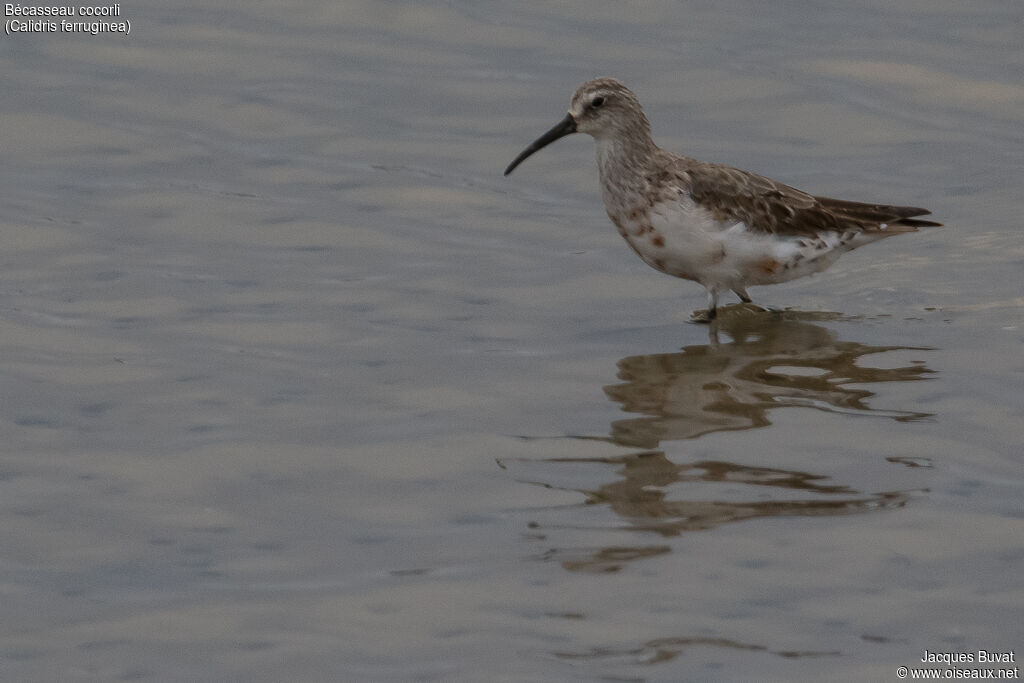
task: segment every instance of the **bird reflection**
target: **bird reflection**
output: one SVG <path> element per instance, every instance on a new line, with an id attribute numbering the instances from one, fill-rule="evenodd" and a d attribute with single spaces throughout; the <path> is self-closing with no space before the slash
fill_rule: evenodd
<path id="1" fill-rule="evenodd" d="M 849 515 L 905 506 L 914 491 L 864 492 L 831 480 L 826 474 L 747 465 L 717 460 L 676 463 L 660 447 L 665 442 L 698 438 L 715 432 L 768 427 L 773 409 L 799 407 L 907 421 L 931 417 L 926 413 L 871 408 L 871 384 L 925 379 L 933 372 L 919 361 L 895 368 L 872 367 L 866 356 L 892 351 L 927 349 L 896 346 L 874 346 L 840 339 L 835 331 L 814 322 L 828 316 L 763 313 L 759 315 L 722 315 L 708 345 L 687 346 L 681 352 L 627 357 L 618 362 L 618 383 L 603 388 L 608 397 L 636 416 L 612 422 L 609 436 L 577 436 L 569 438 L 604 442 L 631 449 L 629 453 L 607 457 L 502 460 L 499 464 L 526 481 L 550 488 L 580 492 L 587 506 L 600 506 L 614 514 L 612 529 L 651 532 L 667 538 L 761 517 Z M 570 571 L 615 572 L 627 563 L 672 551 L 666 543 L 549 549 L 540 558 L 557 561 Z M 535 524 L 535 538 L 545 538 L 542 529 L 592 529 L 599 516 L 575 511 L 548 525 Z M 728 344 L 718 341 L 723 332 L 732 339 Z M 598 520 L 597 528 L 610 528 Z"/>
<path id="2" fill-rule="evenodd" d="M 625 447 L 654 448 L 663 440 L 691 439 L 712 432 L 770 426 L 769 410 L 787 406 L 806 406 L 828 411 L 888 416 L 902 421 L 931 417 L 927 413 L 871 410 L 864 402 L 875 394 L 867 389 L 848 386 L 921 379 L 932 372 L 919 362 L 907 367 L 881 369 L 859 364 L 868 355 L 898 350 L 926 350 L 897 346 L 873 346 L 838 339 L 836 333 L 825 327 L 800 320 L 798 314 L 745 315 L 733 309 L 712 331 L 712 344 L 686 347 L 682 352 L 627 357 L 618 362 L 618 377 L 623 383 L 605 387 L 606 394 L 626 411 L 644 416 L 613 422 L 610 440 Z M 729 344 L 717 343 L 717 335 L 725 331 L 734 341 Z"/>

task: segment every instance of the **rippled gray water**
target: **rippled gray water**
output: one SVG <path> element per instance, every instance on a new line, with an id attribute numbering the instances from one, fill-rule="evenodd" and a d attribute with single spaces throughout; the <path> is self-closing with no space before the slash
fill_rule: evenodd
<path id="1" fill-rule="evenodd" d="M 212 4 L 122 5 L 131 35 L 4 35 L 1 52 L 0 343 L 4 389 L 0 421 L 0 678 L 13 681 L 216 681 L 891 680 L 925 652 L 1020 651 L 1024 608 L 1021 444 L 1024 439 L 1024 248 L 1020 244 L 1024 6 L 1017 2 L 624 4 L 571 2 L 552 7 L 491 2 L 308 2 L 296 7 L 220 0 Z M 701 287 L 652 272 L 622 243 L 600 205 L 591 141 L 578 135 L 544 150 L 506 180 L 500 172 L 514 155 L 562 116 L 573 88 L 594 75 L 617 75 L 639 93 L 663 147 L 767 174 L 821 195 L 928 206 L 945 225 L 848 254 L 825 275 L 751 292 L 776 313 L 730 308 L 717 335 L 686 320 L 705 301 Z"/>

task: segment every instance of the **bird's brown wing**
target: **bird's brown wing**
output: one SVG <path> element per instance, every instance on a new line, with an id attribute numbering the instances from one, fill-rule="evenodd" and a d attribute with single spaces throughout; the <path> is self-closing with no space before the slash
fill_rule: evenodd
<path id="1" fill-rule="evenodd" d="M 691 197 L 721 219 L 742 221 L 751 230 L 779 235 L 812 236 L 822 231 L 875 231 L 884 223 L 891 232 L 912 231 L 918 227 L 941 225 L 912 217 L 929 214 L 926 209 L 854 202 L 814 196 L 769 178 L 724 165 L 698 162 L 680 158 L 679 169 L 689 182 Z M 895 230 L 899 225 L 906 230 Z"/>
<path id="2" fill-rule="evenodd" d="M 891 225 L 895 224 L 911 227 L 938 227 L 943 224 L 937 222 L 921 219 L 914 217 L 931 214 L 929 210 L 918 207 L 885 205 L 855 202 L 824 197 L 815 197 L 820 205 L 831 211 L 873 224 L 885 223 Z"/>

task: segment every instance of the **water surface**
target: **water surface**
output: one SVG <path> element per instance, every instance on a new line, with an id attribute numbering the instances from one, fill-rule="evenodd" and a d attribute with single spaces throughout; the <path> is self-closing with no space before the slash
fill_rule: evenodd
<path id="1" fill-rule="evenodd" d="M 15 681 L 644 680 L 887 680 L 926 651 L 1020 650 L 1024 596 L 1020 457 L 1024 414 L 1024 247 L 1020 246 L 1022 7 L 1018 2 L 786 4 L 567 3 L 554 8 L 502 3 L 310 2 L 300 8 L 222 0 L 213 4 L 123 5 L 130 36 L 5 35 L 2 63 L 0 346 L 3 352 L 0 481 L 0 672 Z M 500 171 L 520 149 L 562 117 L 573 88 L 594 75 L 616 75 L 638 91 L 663 147 L 761 172 L 819 194 L 927 206 L 947 225 L 850 253 L 823 276 L 751 292 L 776 313 L 730 308 L 716 332 L 687 320 L 704 302 L 702 288 L 652 272 L 621 241 L 600 205 L 591 140 L 576 135 L 534 156 L 507 180 Z"/>

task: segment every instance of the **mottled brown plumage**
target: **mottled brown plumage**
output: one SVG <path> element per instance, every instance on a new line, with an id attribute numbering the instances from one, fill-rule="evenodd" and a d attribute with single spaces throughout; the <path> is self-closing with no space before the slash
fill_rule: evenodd
<path id="1" fill-rule="evenodd" d="M 844 252 L 889 236 L 941 224 L 916 217 L 930 214 L 923 208 L 855 202 L 815 196 L 769 178 L 721 164 L 709 163 L 670 153 L 657 147 L 651 138 L 650 125 L 635 94 L 615 79 L 601 78 L 584 83 L 573 96 L 569 112 L 560 123 L 525 149 L 506 169 L 505 176 L 530 155 L 559 138 L 579 131 L 595 137 L 602 194 L 608 215 L 630 245 L 644 261 L 661 272 L 702 283 L 708 291 L 708 318 L 714 318 L 719 291 L 730 288 L 744 301 L 750 301 L 746 286 L 779 283 L 824 270 Z"/>
<path id="2" fill-rule="evenodd" d="M 882 223 L 892 232 L 896 225 L 912 228 L 941 225 L 935 222 L 912 218 L 931 213 L 924 208 L 862 203 L 815 196 L 766 177 L 720 164 L 702 162 L 678 156 L 673 166 L 678 174 L 689 176 L 692 198 L 698 203 L 722 215 L 743 222 L 754 230 L 780 235 L 794 235 L 813 236 L 825 230 L 878 230 Z"/>

